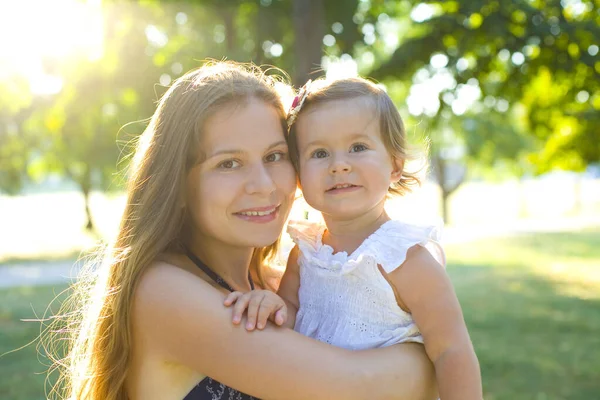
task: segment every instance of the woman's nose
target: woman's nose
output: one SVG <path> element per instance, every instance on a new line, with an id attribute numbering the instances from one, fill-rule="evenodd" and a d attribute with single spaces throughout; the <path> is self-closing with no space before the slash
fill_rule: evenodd
<path id="1" fill-rule="evenodd" d="M 246 187 L 246 191 L 250 194 L 270 194 L 275 191 L 276 187 L 275 183 L 268 168 L 267 169 L 265 165 L 261 165 L 254 168 L 250 171 L 249 178 Z"/>

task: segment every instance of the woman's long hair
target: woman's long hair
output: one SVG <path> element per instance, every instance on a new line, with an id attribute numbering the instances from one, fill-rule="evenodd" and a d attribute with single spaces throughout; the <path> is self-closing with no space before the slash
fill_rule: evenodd
<path id="1" fill-rule="evenodd" d="M 51 388 L 50 397 L 57 398 L 96 400 L 116 400 L 127 399 L 125 385 L 132 347 L 131 316 L 132 302 L 137 283 L 145 270 L 161 253 L 177 246 L 184 224 L 185 212 L 182 208 L 186 173 L 202 156 L 199 152 L 199 142 L 206 119 L 223 107 L 238 103 L 243 104 L 253 98 L 261 100 L 275 108 L 281 116 L 282 132 L 286 129 L 284 111 L 277 89 L 277 80 L 257 67 L 229 62 L 210 62 L 176 80 L 159 102 L 157 109 L 139 140 L 130 168 L 127 181 L 127 201 L 115 241 L 106 251 L 100 264 L 86 269 L 72 289 L 70 300 L 64 303 L 60 314 L 66 318 L 58 318 L 49 326 L 49 354 L 54 353 L 61 343 L 66 343 L 63 355 L 55 358 L 60 380 Z M 251 272 L 264 285 L 263 265 L 276 254 L 277 242 L 267 247 L 256 249 L 252 258 Z"/>

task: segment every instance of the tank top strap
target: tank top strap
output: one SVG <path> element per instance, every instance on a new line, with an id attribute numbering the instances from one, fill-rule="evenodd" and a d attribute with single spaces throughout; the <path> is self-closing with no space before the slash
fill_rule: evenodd
<path id="1" fill-rule="evenodd" d="M 223 288 L 231 292 L 235 291 L 223 278 L 211 269 L 194 254 L 187 246 L 182 246 L 185 252 L 189 259 L 217 284 Z M 253 281 L 250 272 L 248 274 L 248 279 L 252 290 L 255 289 Z"/>

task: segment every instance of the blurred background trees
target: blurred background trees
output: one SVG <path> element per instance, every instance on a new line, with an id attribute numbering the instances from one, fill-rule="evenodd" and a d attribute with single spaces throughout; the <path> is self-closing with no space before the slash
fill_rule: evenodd
<path id="1" fill-rule="evenodd" d="M 198 0 L 188 2 L 148 0 L 137 2 L 48 2 L 38 13 L 50 18 L 34 18 L 26 2 L 7 3 L 9 12 L 2 12 L 0 34 L 13 40 L 0 56 L 0 189 L 11 195 L 53 176 L 72 181 L 83 192 L 88 216 L 87 229 L 94 229 L 88 202 L 90 190 L 120 190 L 115 178 L 119 157 L 128 152 L 126 144 L 140 134 L 157 101 L 172 80 L 209 58 L 272 64 L 288 72 L 296 87 L 325 73 L 333 77 L 359 73 L 382 82 L 398 106 L 412 135 L 429 137 L 431 174 L 442 190 L 444 219 L 451 220 L 445 203 L 465 179 L 482 176 L 539 174 L 558 169 L 582 171 L 600 161 L 600 58 L 600 13 L 597 0 L 450 1 Z"/>

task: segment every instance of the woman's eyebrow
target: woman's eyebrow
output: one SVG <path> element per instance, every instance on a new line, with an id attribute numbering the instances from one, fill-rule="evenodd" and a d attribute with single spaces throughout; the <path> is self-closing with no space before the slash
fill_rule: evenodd
<path id="1" fill-rule="evenodd" d="M 240 149 L 223 149 L 225 150 L 220 150 L 210 155 L 208 158 L 211 158 L 222 155 L 241 155 L 246 153 L 248 152 Z M 270 145 L 266 150 L 267 151 L 271 150 L 272 149 L 283 145 L 287 145 L 286 141 L 285 140 L 281 140 Z"/>
<path id="2" fill-rule="evenodd" d="M 268 151 L 272 149 L 283 145 L 286 146 L 287 146 L 287 142 L 285 140 L 281 140 L 281 141 L 276 142 L 270 145 L 266 150 Z"/>
<path id="3" fill-rule="evenodd" d="M 229 149 L 224 149 L 226 150 L 221 150 L 214 153 L 209 156 L 208 158 L 211 158 L 222 155 L 240 155 L 245 153 L 245 152 L 241 150 Z"/>

